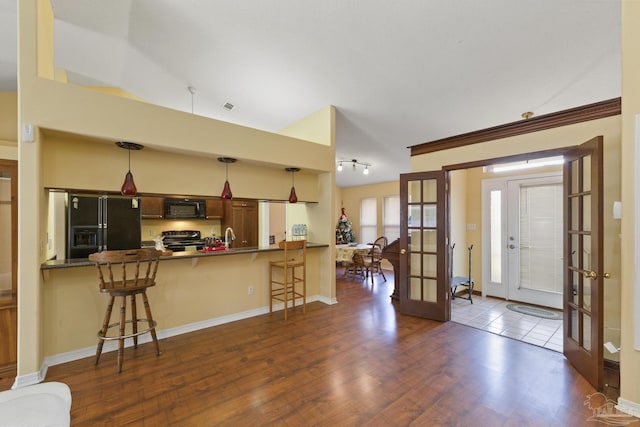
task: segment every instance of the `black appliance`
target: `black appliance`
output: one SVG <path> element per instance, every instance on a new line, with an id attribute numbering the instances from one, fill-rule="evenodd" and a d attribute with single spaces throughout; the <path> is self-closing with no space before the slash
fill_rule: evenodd
<path id="1" fill-rule="evenodd" d="M 202 219 L 206 218 L 205 200 L 195 199 L 188 199 L 166 198 L 164 205 L 164 217 L 170 219 Z"/>
<path id="2" fill-rule="evenodd" d="M 106 250 L 117 250 L 141 248 L 141 220 L 140 199 L 131 197 L 80 195 L 70 194 L 68 198 L 67 215 L 67 259 L 87 258 L 89 254 Z"/>
<path id="3" fill-rule="evenodd" d="M 202 250 L 205 245 L 205 240 L 201 238 L 201 233 L 198 231 L 186 230 L 188 231 L 162 231 L 162 238 L 164 247 L 175 252 L 185 251 L 187 246 L 194 246 L 198 250 Z"/>

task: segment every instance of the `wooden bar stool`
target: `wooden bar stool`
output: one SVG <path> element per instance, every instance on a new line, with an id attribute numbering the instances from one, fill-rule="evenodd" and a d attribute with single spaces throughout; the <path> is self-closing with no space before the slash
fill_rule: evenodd
<path id="1" fill-rule="evenodd" d="M 296 298 L 302 298 L 302 303 L 303 313 L 306 313 L 306 240 L 298 240 L 296 241 L 284 241 L 279 243 L 280 247 L 284 249 L 284 256 L 283 260 L 270 262 L 270 314 L 273 310 L 273 300 L 282 301 L 284 305 L 284 319 L 287 319 L 289 301 L 292 301 L 293 310 L 296 304 Z"/>
<path id="2" fill-rule="evenodd" d="M 146 289 L 156 285 L 155 278 L 159 262 L 159 257 L 162 252 L 152 248 L 139 249 L 105 251 L 89 255 L 89 260 L 94 261 L 98 270 L 100 291 L 111 295 L 102 326 L 98 334 L 99 339 L 96 354 L 95 364 L 98 364 L 105 340 L 118 340 L 119 344 L 117 357 L 119 374 L 122 370 L 124 343 L 126 338 L 133 338 L 135 348 L 137 348 L 139 335 L 150 332 L 155 345 L 156 355 L 160 355 L 159 345 L 155 329 L 157 323 L 153 320 L 146 293 Z M 113 307 L 116 297 L 121 297 L 120 316 L 119 321 L 110 324 Z M 141 295 L 147 318 L 137 318 L 136 295 Z M 126 319 L 127 296 L 131 299 L 131 319 Z M 115 266 L 121 266 L 121 272 L 115 281 L 114 274 Z M 118 327 L 117 335 L 108 336 L 108 329 Z M 143 331 L 138 329 L 138 325 L 143 322 L 145 323 Z M 128 277 L 127 263 L 132 271 Z M 130 331 L 126 327 L 127 323 L 131 326 Z M 106 281 L 104 275 L 108 276 Z"/>

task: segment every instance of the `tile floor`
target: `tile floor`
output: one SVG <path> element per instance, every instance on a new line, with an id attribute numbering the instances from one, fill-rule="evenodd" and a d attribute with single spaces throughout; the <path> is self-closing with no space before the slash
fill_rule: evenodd
<path id="1" fill-rule="evenodd" d="M 474 296 L 472 305 L 468 300 L 458 299 L 452 300 L 451 305 L 452 309 L 451 320 L 469 326 L 512 338 L 559 352 L 563 351 L 563 321 L 546 319 L 514 312 L 508 309 L 506 305 L 513 302 L 487 297 Z"/>

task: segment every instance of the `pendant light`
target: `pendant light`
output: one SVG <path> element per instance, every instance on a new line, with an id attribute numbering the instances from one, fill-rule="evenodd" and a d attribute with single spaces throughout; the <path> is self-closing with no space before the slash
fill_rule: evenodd
<path id="1" fill-rule="evenodd" d="M 220 162 L 225 163 L 226 173 L 226 177 L 225 182 L 221 196 L 222 199 L 228 200 L 232 199 L 232 194 L 229 183 L 228 178 L 228 164 L 237 162 L 235 158 L 225 157 L 219 157 L 217 160 Z"/>
<path id="2" fill-rule="evenodd" d="M 287 172 L 291 172 L 292 180 L 292 184 L 290 194 L 288 199 L 289 203 L 297 203 L 298 199 L 295 191 L 294 180 L 294 175 L 295 173 L 300 171 L 300 168 L 294 167 L 289 167 L 285 169 Z"/>
<path id="3" fill-rule="evenodd" d="M 115 143 L 119 147 L 128 150 L 128 172 L 126 173 L 124 182 L 121 188 L 121 194 L 125 196 L 136 196 L 137 190 L 130 168 L 131 162 L 131 150 L 141 150 L 144 146 L 140 144 L 129 142 L 123 141 L 119 141 Z"/>

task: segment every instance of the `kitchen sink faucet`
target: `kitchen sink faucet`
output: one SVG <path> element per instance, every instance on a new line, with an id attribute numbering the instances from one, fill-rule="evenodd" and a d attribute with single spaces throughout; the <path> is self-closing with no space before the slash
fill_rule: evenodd
<path id="1" fill-rule="evenodd" d="M 236 237 L 231 227 L 227 227 L 225 231 L 225 247 L 228 249 L 230 245 L 229 236 L 229 234 L 230 232 L 231 240 L 235 240 Z"/>

